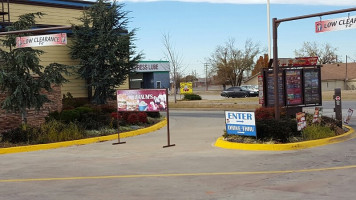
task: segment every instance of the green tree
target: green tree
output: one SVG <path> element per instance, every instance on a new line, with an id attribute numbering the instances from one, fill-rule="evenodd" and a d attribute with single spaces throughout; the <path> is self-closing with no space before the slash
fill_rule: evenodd
<path id="1" fill-rule="evenodd" d="M 21 113 L 23 126 L 27 124 L 27 109 L 34 109 L 39 110 L 45 102 L 50 102 L 46 95 L 41 93 L 43 89 L 48 91 L 52 91 L 51 84 L 61 84 L 67 80 L 62 75 L 62 73 L 67 73 L 66 66 L 56 63 L 52 63 L 48 66 L 44 67 L 39 64 L 40 60 L 38 56 L 43 55 L 44 51 L 28 47 L 24 48 L 15 48 L 16 44 L 16 37 L 27 36 L 31 33 L 25 33 L 17 35 L 8 35 L 3 39 L 1 41 L 3 45 L 4 49 L 0 49 L 0 57 L 1 61 L 0 70 L 0 91 L 5 93 L 8 95 L 2 103 L 1 101 L 1 107 L 6 110 L 12 112 Z M 35 25 L 35 21 L 36 17 L 42 17 L 43 13 L 30 13 L 19 16 L 19 20 L 7 28 L 8 31 L 25 30 L 32 29 Z"/>
<path id="2" fill-rule="evenodd" d="M 142 57 L 142 53 L 136 54 L 135 47 L 133 43 L 136 29 L 127 32 L 128 21 L 128 12 L 123 10 L 123 5 L 115 2 L 111 3 L 104 0 L 97 0 L 97 2 L 88 9 L 83 12 L 83 16 L 79 18 L 82 24 L 78 25 L 73 25 L 73 44 L 71 47 L 71 55 L 73 59 L 79 59 L 80 63 L 78 73 L 81 78 L 85 79 L 88 87 L 88 97 L 93 103 L 100 104 L 105 104 L 108 98 L 113 98 L 115 94 L 115 88 L 122 84 L 127 78 L 129 74 Z M 94 89 L 94 94 L 92 97 L 92 89 Z"/>

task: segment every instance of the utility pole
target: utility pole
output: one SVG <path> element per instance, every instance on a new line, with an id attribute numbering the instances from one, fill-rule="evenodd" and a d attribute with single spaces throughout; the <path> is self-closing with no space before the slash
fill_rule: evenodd
<path id="1" fill-rule="evenodd" d="M 267 27 L 268 43 L 268 57 L 270 60 L 271 56 L 271 38 L 270 23 L 270 0 L 267 0 Z"/>
<path id="2" fill-rule="evenodd" d="M 348 75 L 347 76 L 348 71 L 347 66 L 348 68 L 347 64 L 348 66 L 348 57 L 346 54 L 346 69 L 345 78 L 345 82 L 344 89 L 347 90 L 347 87 Z"/>
<path id="3" fill-rule="evenodd" d="M 207 75 L 207 71 L 208 63 L 204 63 L 205 71 L 205 76 L 206 74 L 205 79 L 206 91 L 208 91 L 208 86 Z"/>

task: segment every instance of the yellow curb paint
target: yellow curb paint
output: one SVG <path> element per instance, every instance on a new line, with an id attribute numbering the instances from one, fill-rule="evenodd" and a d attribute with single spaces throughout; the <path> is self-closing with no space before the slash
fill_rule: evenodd
<path id="1" fill-rule="evenodd" d="M 348 126 L 344 126 L 349 129 L 349 131 L 341 135 L 333 137 L 316 140 L 307 141 L 294 143 L 282 144 L 251 144 L 241 143 L 229 142 L 224 140 L 223 137 L 219 137 L 216 142 L 215 145 L 217 147 L 228 149 L 242 150 L 259 151 L 279 151 L 298 150 L 308 148 L 325 145 L 330 144 L 337 143 L 345 141 L 352 139 L 356 137 L 356 134 L 351 134 L 354 133 L 354 129 Z"/>
<path id="2" fill-rule="evenodd" d="M 111 179 L 134 178 L 149 178 L 156 177 L 154 178 L 161 177 L 173 177 L 196 176 L 212 176 L 235 175 L 248 175 L 271 174 L 281 174 L 296 173 L 319 172 L 325 171 L 338 170 L 355 169 L 356 165 L 350 165 L 348 166 L 331 167 L 325 168 L 317 168 L 307 169 L 295 170 L 273 171 L 261 171 L 239 172 L 220 172 L 202 173 L 198 173 L 164 174 L 148 174 L 126 175 L 122 175 L 104 176 L 70 177 L 45 178 L 38 178 L 16 179 L 0 179 L 0 183 L 13 182 L 24 182 L 45 181 L 56 181 L 75 180 L 79 180 L 102 179 Z"/>
<path id="3" fill-rule="evenodd" d="M 97 137 L 84 139 L 69 141 L 54 143 L 44 144 L 34 145 L 24 146 L 5 148 L 0 148 L 0 154 L 5 154 L 14 153 L 25 152 L 41 150 L 52 149 L 71 146 L 77 145 L 81 145 L 99 142 L 105 141 L 114 140 L 118 138 L 118 134 L 112 134 L 112 135 Z M 167 120 L 165 119 L 160 122 L 152 126 L 145 128 L 127 132 L 120 133 L 120 138 L 124 138 L 131 137 L 148 133 L 159 129 L 163 127 L 167 124 Z"/>

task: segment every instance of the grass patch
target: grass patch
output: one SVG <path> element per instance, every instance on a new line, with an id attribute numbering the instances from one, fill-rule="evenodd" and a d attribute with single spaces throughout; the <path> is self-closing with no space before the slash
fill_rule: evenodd
<path id="1" fill-rule="evenodd" d="M 321 139 L 335 136 L 336 135 L 335 132 L 328 127 L 326 126 L 314 125 L 312 125 L 305 128 L 302 133 L 303 138 L 305 141 L 312 140 Z"/>

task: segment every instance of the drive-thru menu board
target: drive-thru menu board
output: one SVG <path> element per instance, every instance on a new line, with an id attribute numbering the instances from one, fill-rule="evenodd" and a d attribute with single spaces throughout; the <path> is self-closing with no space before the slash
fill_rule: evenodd
<path id="1" fill-rule="evenodd" d="M 272 71 L 268 71 L 270 72 L 267 72 L 267 81 L 266 79 L 267 85 L 266 83 L 267 89 L 267 105 L 269 106 L 273 106 L 274 104 L 274 83 L 274 76 Z M 280 105 L 284 105 L 284 101 L 283 82 L 282 73 L 279 73 L 278 76 L 278 81 L 279 99 L 279 103 Z"/>
<path id="2" fill-rule="evenodd" d="M 322 104 L 321 89 L 321 83 L 320 66 L 309 66 L 305 67 L 291 67 L 281 68 L 278 76 L 278 80 L 279 102 L 281 106 L 318 106 Z M 264 99 L 263 106 L 270 107 L 274 106 L 274 78 L 273 69 L 266 69 L 266 67 L 263 71 L 263 95 Z"/>
<path id="3" fill-rule="evenodd" d="M 304 94 L 305 102 L 306 104 L 310 104 L 319 103 L 320 101 L 320 96 L 319 87 L 320 89 L 319 80 L 319 71 L 316 69 L 305 69 L 304 72 Z"/>
<path id="4" fill-rule="evenodd" d="M 287 70 L 285 71 L 286 85 L 287 105 L 295 105 L 302 104 L 302 83 L 301 70 L 297 69 L 298 70 Z"/>

